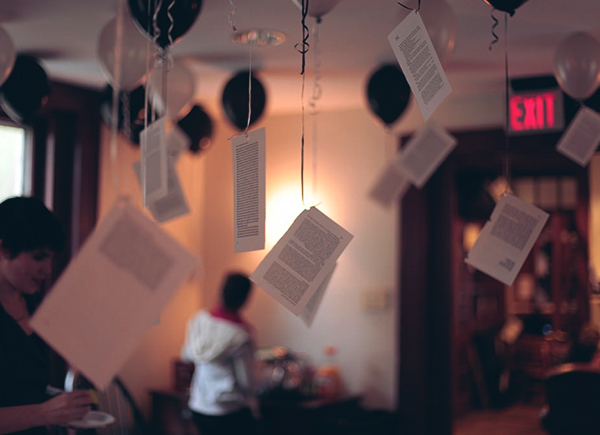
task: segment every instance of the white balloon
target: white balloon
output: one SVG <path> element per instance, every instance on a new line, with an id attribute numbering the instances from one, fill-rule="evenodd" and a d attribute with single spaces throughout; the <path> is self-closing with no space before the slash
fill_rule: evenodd
<path id="1" fill-rule="evenodd" d="M 458 21 L 457 16 L 453 8 L 444 0 L 430 0 L 421 2 L 421 7 L 419 12 L 433 45 L 440 60 L 443 64 L 447 60 L 454 51 L 457 39 L 458 29 Z"/>
<path id="2" fill-rule="evenodd" d="M 597 89 L 600 83 L 600 42 L 585 32 L 576 32 L 564 39 L 559 46 L 555 55 L 554 69 L 554 73 L 559 85 L 564 92 L 576 100 L 584 100 L 592 96 Z"/>
<path id="3" fill-rule="evenodd" d="M 1 26 L 0 29 L 0 87 L 10 74 L 15 63 L 16 55 L 11 37 Z"/>
<path id="4" fill-rule="evenodd" d="M 310 0 L 308 7 L 308 14 L 313 17 L 320 18 L 327 14 L 334 7 L 341 1 L 339 0 Z M 292 0 L 298 8 L 302 9 L 302 3 L 298 0 Z"/>
<path id="5" fill-rule="evenodd" d="M 149 88 L 150 95 L 155 106 L 159 113 L 164 113 L 166 108 L 166 115 L 172 119 L 179 119 L 186 115 L 192 107 L 192 101 L 195 94 L 195 78 L 191 71 L 179 60 L 175 60 L 170 68 L 167 72 L 166 81 L 167 90 L 166 95 L 167 104 L 164 104 L 163 93 L 163 69 L 155 69 L 150 78 L 149 83 Z"/>
<path id="6" fill-rule="evenodd" d="M 98 55 L 102 68 L 110 84 L 115 88 L 126 91 L 134 89 L 142 83 L 146 76 L 147 70 L 148 60 L 151 56 L 150 50 L 148 50 L 146 40 L 138 30 L 129 15 L 125 15 L 123 19 L 120 64 L 120 80 L 116 83 L 115 70 L 115 51 L 117 47 L 117 17 L 108 22 L 102 30 L 98 39 Z"/>

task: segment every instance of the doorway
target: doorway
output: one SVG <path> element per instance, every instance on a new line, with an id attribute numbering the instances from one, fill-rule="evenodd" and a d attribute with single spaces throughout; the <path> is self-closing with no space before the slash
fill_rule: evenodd
<path id="1" fill-rule="evenodd" d="M 481 357 L 502 327 L 514 316 L 527 327 L 555 333 L 558 352 L 560 332 L 569 333 L 570 323 L 585 321 L 588 311 L 587 301 L 588 179 L 587 171 L 554 150 L 560 134 L 512 137 L 508 144 L 502 129 L 452 133 L 458 140 L 457 147 L 422 189 L 411 188 L 402 200 L 400 240 L 400 327 L 399 412 L 410 434 L 452 434 L 454 418 L 476 407 L 493 407 L 505 400 L 517 400 L 490 384 L 499 385 L 502 371 Z M 463 261 L 468 247 L 468 236 L 485 223 L 495 204 L 491 187 L 504 178 L 509 179 L 514 191 L 518 183 L 525 195 L 529 186 L 537 205 L 549 211 L 551 216 L 542 237 L 521 271 L 526 277 L 510 289 L 481 273 L 468 268 Z M 528 334 L 530 339 L 510 361 L 512 381 L 536 395 L 536 378 L 544 368 L 536 358 L 551 340 L 535 339 L 535 334 Z M 531 293 L 532 279 L 534 291 L 538 286 L 546 291 L 545 305 L 537 302 L 535 291 Z M 543 276 L 536 269 L 544 255 L 551 266 Z"/>

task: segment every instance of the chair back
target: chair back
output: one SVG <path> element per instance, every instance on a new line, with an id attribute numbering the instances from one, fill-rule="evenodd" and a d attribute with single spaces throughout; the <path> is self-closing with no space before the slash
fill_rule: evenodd
<path id="1" fill-rule="evenodd" d="M 555 435 L 566 434 L 586 435 L 591 434 L 600 434 L 600 426 L 598 418 L 600 411 L 600 369 L 584 364 L 577 364 L 572 363 L 561 365 L 551 370 L 545 380 L 546 397 L 549 410 L 544 424 L 551 434 Z"/>

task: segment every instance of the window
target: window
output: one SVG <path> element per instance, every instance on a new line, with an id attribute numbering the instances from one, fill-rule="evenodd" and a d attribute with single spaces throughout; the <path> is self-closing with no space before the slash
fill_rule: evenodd
<path id="1" fill-rule="evenodd" d="M 0 124 L 0 202 L 9 197 L 19 195 L 27 194 L 26 189 L 25 177 L 26 171 L 26 150 L 25 131 L 23 128 Z"/>

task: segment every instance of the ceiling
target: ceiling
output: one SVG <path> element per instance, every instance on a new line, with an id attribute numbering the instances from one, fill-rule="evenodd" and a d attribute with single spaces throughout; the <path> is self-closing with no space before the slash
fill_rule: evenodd
<path id="1" fill-rule="evenodd" d="M 267 90 L 268 108 L 271 112 L 298 110 L 300 106 L 301 70 L 302 55 L 293 48 L 301 39 L 301 12 L 291 0 L 204 0 L 200 14 L 193 27 L 172 49 L 174 57 L 183 61 L 196 76 L 196 100 L 216 111 L 225 82 L 237 71 L 249 68 L 250 62 Z M 600 2 L 596 0 L 528 0 L 508 21 L 508 39 L 504 35 L 504 13 L 495 12 L 502 24 L 496 29 L 501 41 L 490 51 L 488 47 L 492 39 L 492 8 L 481 0 L 447 0 L 456 13 L 458 25 L 457 45 L 444 66 L 455 95 L 497 91 L 504 87 L 504 41 L 508 43 L 509 72 L 512 77 L 552 74 L 554 53 L 561 40 L 574 31 L 585 31 L 600 38 Z M 98 37 L 103 27 L 116 15 L 119 0 L 86 1 L 78 0 L 0 0 L 0 24 L 11 35 L 16 51 L 37 56 L 52 79 L 100 89 L 107 83 L 96 56 Z M 396 62 L 386 36 L 408 13 L 393 0 L 343 0 L 323 17 L 320 27 L 318 48 L 320 52 L 323 94 L 321 108 L 355 107 L 365 103 L 365 86 L 369 77 L 383 62 Z M 237 28 L 264 27 L 281 30 L 287 37 L 286 43 L 275 47 L 254 47 L 251 51 L 246 47 L 229 42 L 232 29 L 229 20 L 233 5 L 237 8 L 231 19 Z M 315 46 L 314 41 L 307 55 L 307 80 L 312 81 Z M 416 6 L 416 0 L 406 0 L 405 5 Z M 437 0 L 422 0 L 423 6 L 428 2 L 434 5 Z"/>

